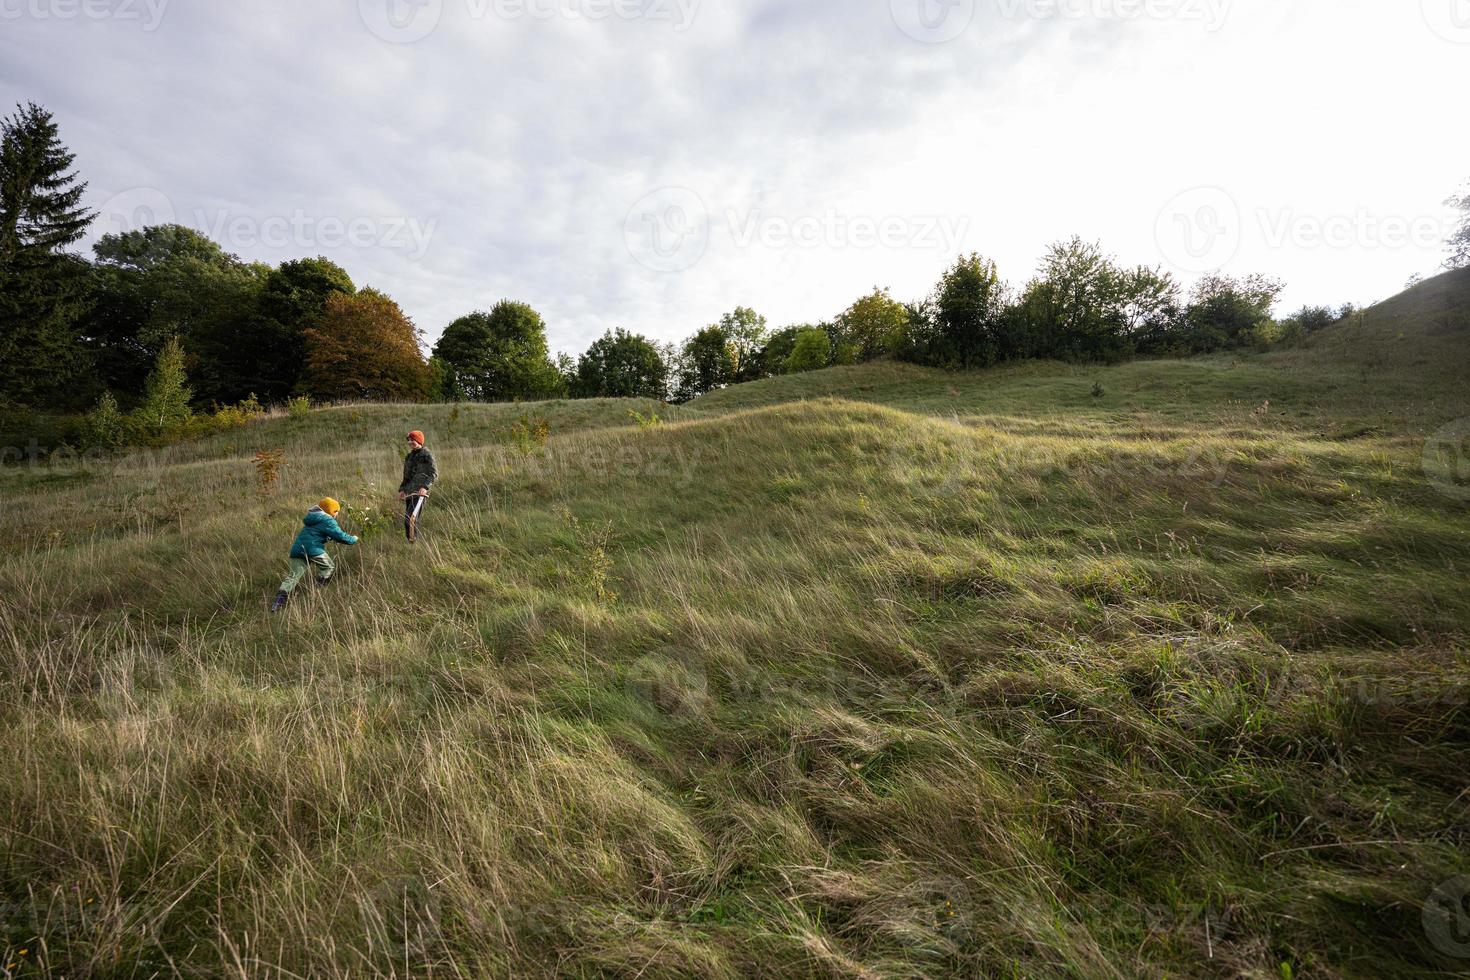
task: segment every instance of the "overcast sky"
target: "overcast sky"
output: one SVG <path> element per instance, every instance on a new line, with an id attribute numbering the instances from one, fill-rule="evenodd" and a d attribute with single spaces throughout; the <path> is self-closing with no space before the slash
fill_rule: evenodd
<path id="1" fill-rule="evenodd" d="M 774 326 L 830 318 L 875 284 L 918 299 L 961 250 L 992 255 L 1009 282 L 1023 284 L 1048 242 L 1078 233 L 1130 262 L 1164 266 L 1188 284 L 1206 269 L 1269 273 L 1288 281 L 1283 307 L 1380 299 L 1439 266 L 1449 215 L 1440 202 L 1470 178 L 1470 133 L 1462 114 L 1470 66 L 1470 0 L 309 0 L 0 0 L 0 96 L 51 108 L 100 213 L 96 234 L 169 219 L 201 229 L 242 258 L 272 262 L 321 253 L 397 299 L 432 341 L 452 318 L 507 297 L 529 302 L 546 316 L 553 348 L 574 353 L 615 325 L 673 341 L 740 305 L 755 306 Z"/>

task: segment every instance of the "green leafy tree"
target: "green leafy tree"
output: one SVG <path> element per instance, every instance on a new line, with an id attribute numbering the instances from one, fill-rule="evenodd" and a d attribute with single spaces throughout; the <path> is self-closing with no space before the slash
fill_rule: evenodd
<path id="1" fill-rule="evenodd" d="M 527 304 L 505 300 L 496 304 L 490 312 L 476 312 L 457 319 L 447 327 L 434 349 L 434 354 L 452 370 L 456 396 L 480 401 L 497 401 L 556 397 L 564 392 L 564 383 L 549 355 L 544 322 L 539 314 Z"/>
<path id="2" fill-rule="evenodd" d="M 680 351 L 678 362 L 678 381 L 676 394 L 680 400 L 687 400 L 732 383 L 735 379 L 738 362 L 724 329 L 716 324 L 698 332 L 686 341 Z"/>
<path id="3" fill-rule="evenodd" d="M 60 141 L 58 128 L 49 112 L 34 104 L 27 104 L 0 122 L 0 402 L 44 407 L 69 402 L 73 379 L 85 364 L 75 340 L 74 322 L 85 309 L 87 278 L 84 263 L 63 251 L 83 236 L 94 215 L 80 205 L 87 184 L 79 183 L 72 169 L 75 157 Z"/>
<path id="4" fill-rule="evenodd" d="M 738 306 L 735 310 L 722 316 L 718 326 L 724 333 L 733 363 L 732 381 L 743 381 L 758 380 L 762 375 L 762 364 L 759 353 L 765 344 L 768 333 L 766 319 L 749 308 Z"/>
<path id="5" fill-rule="evenodd" d="M 796 338 L 803 330 L 812 328 L 802 325 L 793 325 L 771 332 L 767 337 L 764 345 L 758 355 L 761 362 L 761 372 L 763 376 L 778 375 L 787 372 L 787 363 L 794 347 Z"/>
<path id="6" fill-rule="evenodd" d="M 330 296 L 355 294 L 356 288 L 348 272 L 323 256 L 289 261 L 270 271 L 264 279 L 246 331 L 250 343 L 241 345 L 231 369 L 239 386 L 258 392 L 265 401 L 282 401 L 299 387 L 306 353 L 306 331 L 320 323 Z"/>
<path id="7" fill-rule="evenodd" d="M 1122 294 L 1122 273 L 1097 244 L 1074 238 L 1050 246 L 1034 279 L 1027 286 L 1020 301 L 1019 331 L 1006 338 L 1005 356 L 1051 357 L 1072 360 L 1111 359 L 1123 353 L 1126 343 L 1126 319 Z"/>
<path id="8" fill-rule="evenodd" d="M 191 415 L 189 404 L 193 393 L 187 383 L 184 349 L 177 338 L 171 338 L 162 345 L 153 368 L 145 381 L 142 399 L 135 411 L 135 417 L 141 429 L 151 436 L 160 437 L 187 421 Z"/>
<path id="9" fill-rule="evenodd" d="M 923 300 L 918 302 L 905 304 L 906 323 L 894 346 L 893 353 L 896 358 L 913 363 L 924 364 L 944 364 L 946 344 L 937 324 L 935 304 L 930 300 Z"/>
<path id="10" fill-rule="evenodd" d="M 868 361 L 888 354 L 900 343 L 909 318 L 908 313 L 903 304 L 893 299 L 887 290 L 875 287 L 872 293 L 859 299 L 837 318 L 836 325 L 844 343 L 852 347 L 856 361 Z"/>
<path id="11" fill-rule="evenodd" d="M 417 401 L 426 397 L 431 378 L 419 344 L 419 333 L 413 323 L 390 297 L 369 287 L 351 295 L 335 292 L 328 296 L 318 324 L 306 330 L 307 359 L 301 386 L 315 400 L 363 399 Z"/>
<path id="12" fill-rule="evenodd" d="M 786 361 L 786 371 L 793 373 L 816 370 L 827 366 L 831 355 L 831 344 L 827 332 L 818 328 L 808 328 L 801 331 L 795 338 L 791 353 Z"/>
<path id="13" fill-rule="evenodd" d="M 1139 351 L 1168 348 L 1178 336 L 1183 324 L 1183 311 L 1178 284 L 1169 273 L 1144 265 L 1118 273 L 1116 299 L 1120 309 L 1125 341 Z"/>
<path id="14" fill-rule="evenodd" d="M 1185 313 L 1189 345 L 1194 351 L 1205 352 L 1254 344 L 1254 329 L 1261 321 L 1271 319 L 1272 308 L 1284 286 L 1282 282 L 1257 274 L 1239 278 L 1216 274 L 1203 277 L 1195 286 Z"/>
<path id="15" fill-rule="evenodd" d="M 667 396 L 668 368 L 657 346 L 644 337 L 617 328 L 594 342 L 578 361 L 572 393 L 578 397 L 641 397 L 661 400 Z"/>
<path id="16" fill-rule="evenodd" d="M 168 340 L 179 337 L 189 352 L 191 378 L 200 398 L 233 403 L 256 391 L 270 392 L 269 379 L 245 367 L 250 358 L 269 357 L 273 337 L 256 335 L 250 328 L 257 298 L 269 271 L 261 264 L 246 264 L 201 233 L 180 225 L 159 225 L 121 234 L 105 235 L 94 247 L 94 304 L 81 326 L 84 343 L 93 351 L 102 381 L 115 391 L 137 391 L 141 378 Z"/>
<path id="17" fill-rule="evenodd" d="M 967 257 L 961 257 L 943 276 L 937 288 L 934 300 L 935 322 L 942 342 L 936 352 L 936 362 L 957 367 L 982 367 L 994 363 L 1000 355 L 999 331 L 1005 303 L 1004 291 L 994 262 L 973 253 Z"/>

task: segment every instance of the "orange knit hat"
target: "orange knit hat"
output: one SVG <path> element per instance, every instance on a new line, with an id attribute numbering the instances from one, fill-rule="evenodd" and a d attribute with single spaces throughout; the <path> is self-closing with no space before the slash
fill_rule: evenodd
<path id="1" fill-rule="evenodd" d="M 322 511 L 335 518 L 340 511 L 341 507 L 340 503 L 332 498 L 328 497 L 321 500 L 317 505 Z"/>
<path id="2" fill-rule="evenodd" d="M 420 447 L 424 446 L 425 442 L 425 437 L 422 431 L 415 430 L 408 434 L 408 438 L 416 443 Z"/>

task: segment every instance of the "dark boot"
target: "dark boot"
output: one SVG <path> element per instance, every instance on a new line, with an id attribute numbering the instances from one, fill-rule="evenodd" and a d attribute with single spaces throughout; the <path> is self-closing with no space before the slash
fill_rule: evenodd
<path id="1" fill-rule="evenodd" d="M 318 587 L 326 586 L 334 580 L 335 576 L 331 576 L 324 578 L 315 578 L 315 585 Z"/>
<path id="2" fill-rule="evenodd" d="M 289 593 L 283 591 L 279 591 L 270 604 L 270 611 L 273 613 L 279 612 L 285 608 L 289 599 Z"/>

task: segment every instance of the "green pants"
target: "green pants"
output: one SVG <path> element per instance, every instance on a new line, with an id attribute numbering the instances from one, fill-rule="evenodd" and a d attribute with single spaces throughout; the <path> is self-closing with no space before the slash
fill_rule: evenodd
<path id="1" fill-rule="evenodd" d="M 280 591 L 288 593 L 292 592 L 299 584 L 311 565 L 316 565 L 316 580 L 321 584 L 330 579 L 336 569 L 332 559 L 324 553 L 307 559 L 293 557 L 289 558 L 289 573 L 281 584 Z"/>

